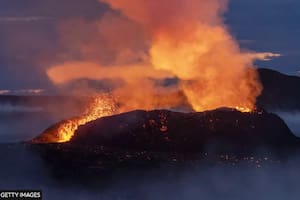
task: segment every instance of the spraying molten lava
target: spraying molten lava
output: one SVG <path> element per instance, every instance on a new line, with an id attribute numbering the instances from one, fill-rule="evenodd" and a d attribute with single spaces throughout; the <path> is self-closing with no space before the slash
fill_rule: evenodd
<path id="1" fill-rule="evenodd" d="M 91 101 L 88 105 L 83 115 L 70 119 L 69 119 L 57 124 L 50 128 L 46 130 L 40 138 L 37 138 L 32 142 L 37 143 L 61 143 L 70 141 L 78 127 L 92 121 L 102 117 L 109 116 L 114 114 L 116 110 L 115 108 L 115 104 L 112 98 L 109 95 L 103 94 L 92 97 Z"/>

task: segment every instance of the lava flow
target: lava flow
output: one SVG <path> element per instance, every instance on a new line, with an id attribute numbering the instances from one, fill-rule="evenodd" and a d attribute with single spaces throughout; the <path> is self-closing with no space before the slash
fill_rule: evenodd
<path id="1" fill-rule="evenodd" d="M 34 139 L 33 143 L 61 143 L 70 141 L 78 127 L 92 121 L 102 117 L 113 115 L 115 112 L 115 103 L 109 95 L 98 95 L 93 97 L 91 103 L 87 107 L 83 115 L 70 119 L 61 122 L 55 125 L 44 131 L 41 137 Z"/>

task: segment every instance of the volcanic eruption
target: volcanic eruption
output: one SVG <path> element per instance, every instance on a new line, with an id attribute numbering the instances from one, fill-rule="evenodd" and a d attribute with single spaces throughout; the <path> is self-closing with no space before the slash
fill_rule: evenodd
<path id="1" fill-rule="evenodd" d="M 97 119 L 106 116 L 114 114 L 115 110 L 114 104 L 112 98 L 107 95 L 104 94 L 92 97 L 91 101 L 84 111 L 83 115 L 69 119 L 59 123 L 48 129 L 45 132 L 42 136 L 37 138 L 32 141 L 35 143 L 53 143 L 57 142 L 60 143 L 69 141 L 73 137 L 75 132 L 78 128 L 80 126 Z"/>
<path id="2" fill-rule="evenodd" d="M 62 25 L 62 42 L 67 48 L 76 48 L 79 58 L 67 59 L 48 68 L 47 74 L 54 83 L 60 85 L 79 79 L 106 80 L 112 80 L 114 84 L 109 93 L 113 101 L 105 95 L 100 95 L 91 105 L 83 115 L 60 123 L 45 131 L 35 142 L 65 142 L 70 140 L 79 126 L 105 116 L 140 109 L 147 110 L 177 108 L 182 106 L 182 100 L 186 101 L 193 111 L 198 112 L 216 109 L 222 107 L 234 108 L 242 112 L 250 112 L 255 110 L 255 102 L 262 89 L 256 70 L 252 62 L 258 59 L 265 59 L 280 55 L 269 53 L 256 53 L 240 49 L 239 45 L 231 35 L 228 27 L 224 24 L 223 15 L 227 8 L 227 0 L 175 0 L 171 2 L 167 0 L 134 0 L 127 2 L 120 0 L 99 0 L 100 3 L 107 3 L 111 9 L 97 21 L 88 24 L 82 19 L 74 27 L 74 21 Z M 83 28 L 90 27 L 95 31 L 82 41 L 81 25 Z M 165 80 L 169 80 L 169 85 L 161 84 Z M 67 34 L 71 39 L 65 40 Z"/>

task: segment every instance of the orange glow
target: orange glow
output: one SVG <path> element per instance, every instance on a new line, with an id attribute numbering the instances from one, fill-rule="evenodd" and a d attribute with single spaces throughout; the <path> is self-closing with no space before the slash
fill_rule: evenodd
<path id="1" fill-rule="evenodd" d="M 61 124 L 60 129 L 58 130 L 59 140 L 56 142 L 66 142 L 70 140 L 73 136 L 78 127 L 87 123 L 106 116 L 113 115 L 115 111 L 115 108 L 113 102 L 106 96 L 103 95 L 101 96 L 94 97 L 91 103 L 87 108 L 84 114 L 76 119 L 70 120 L 63 124 Z"/>
<path id="2" fill-rule="evenodd" d="M 241 53 L 239 47 L 225 29 L 220 26 L 216 27 L 197 23 L 192 26 L 185 29 L 189 32 L 182 31 L 178 36 L 168 32 L 159 32 L 151 48 L 152 62 L 156 69 L 168 71 L 180 78 L 180 89 L 183 90 L 189 102 L 196 111 L 211 110 L 220 107 L 229 107 L 234 108 L 239 107 L 248 108 L 242 110 L 253 110 L 256 101 L 256 97 L 261 93 L 261 86 L 258 80 L 256 71 L 251 66 L 251 56 Z"/>
<path id="3" fill-rule="evenodd" d="M 231 35 L 222 17 L 227 7 L 227 0 L 172 0 L 171 5 L 169 0 L 131 0 L 130 2 L 122 0 L 97 0 L 106 3 L 116 12 L 110 12 L 93 24 L 82 21 L 78 22 L 74 21 L 71 25 L 65 25 L 62 39 L 69 50 L 76 52 L 62 62 L 50 67 L 47 71 L 47 75 L 55 84 L 60 85 L 79 79 L 104 80 L 112 80 L 115 84 L 110 94 L 118 100 L 118 111 L 123 112 L 138 109 L 178 108 L 186 103 L 195 111 L 199 112 L 224 107 L 234 108 L 242 112 L 252 112 L 255 108 L 256 99 L 260 94 L 262 89 L 257 72 L 253 64 L 255 60 L 267 60 L 273 57 L 281 56 L 278 54 L 249 52 L 241 49 L 238 43 Z M 100 98 L 99 102 L 93 104 L 83 116 L 65 122 L 59 125 L 57 130 L 59 137 L 58 142 L 64 142 L 70 140 L 78 126 L 104 116 L 114 114 L 115 108 L 111 102 Z M 176 79 L 176 83 L 166 86 L 161 86 L 158 82 L 169 78 Z M 71 59 L 78 54 L 80 59 Z"/>
<path id="4" fill-rule="evenodd" d="M 253 62 L 258 59 L 265 61 L 280 54 L 250 52 L 240 49 L 239 44 L 231 35 L 223 21 L 222 17 L 227 7 L 227 0 L 173 0 L 171 6 L 168 0 L 133 0 L 129 3 L 122 0 L 98 0 L 110 5 L 112 9 L 120 11 L 121 15 L 107 14 L 96 23 L 91 30 L 100 30 L 93 35 L 87 35 L 89 43 L 79 43 L 72 41 L 71 47 L 79 50 L 82 60 L 80 61 L 69 60 L 50 67 L 47 72 L 50 79 L 56 84 L 64 84 L 77 79 L 108 80 L 116 80 L 116 87 L 112 91 L 112 95 L 117 97 L 121 105 L 120 112 L 135 109 L 150 109 L 179 107 L 183 95 L 171 98 L 156 98 L 157 95 L 168 94 L 170 90 L 182 92 L 185 99 L 194 110 L 199 112 L 224 107 L 237 108 L 241 111 L 249 111 L 255 109 L 256 97 L 260 95 L 262 88 Z M 110 62 L 92 59 L 90 55 L 99 54 L 98 58 L 107 53 L 102 49 L 96 48 L 99 37 L 106 41 L 108 51 L 116 53 L 114 60 Z M 167 78 L 178 78 L 177 84 L 170 87 L 163 87 L 157 84 L 154 80 L 163 80 Z M 81 21 L 77 24 L 86 28 L 92 25 L 81 25 L 85 23 Z M 147 53 L 141 54 L 142 49 L 148 47 Z M 124 35 L 117 34 L 124 31 Z M 83 35 L 80 31 L 79 38 Z M 73 22 L 71 27 L 75 27 Z M 69 31 L 65 34 L 69 36 Z"/>
<path id="5" fill-rule="evenodd" d="M 107 116 L 112 115 L 115 113 L 115 105 L 112 99 L 107 95 L 99 95 L 94 97 L 93 97 L 91 102 L 87 107 L 83 115 L 82 115 L 78 117 L 66 120 L 51 128 L 47 130 L 42 134 L 40 138 L 38 138 L 33 142 L 38 143 L 61 143 L 70 141 L 78 127 L 87 123 L 95 120 L 99 118 Z"/>
<path id="6" fill-rule="evenodd" d="M 248 112 L 252 112 L 254 108 L 240 107 L 237 106 L 235 109 L 241 112 L 243 112 L 247 113 Z"/>

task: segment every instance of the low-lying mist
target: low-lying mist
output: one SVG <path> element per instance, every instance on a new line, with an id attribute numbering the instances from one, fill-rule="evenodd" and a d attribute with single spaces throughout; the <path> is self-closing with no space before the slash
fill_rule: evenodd
<path id="1" fill-rule="evenodd" d="M 57 106 L 53 103 L 47 103 L 35 106 L 31 104 L 25 103 L 16 104 L 8 103 L 0 103 L 0 143 L 14 142 L 18 142 L 31 139 L 39 134 L 51 125 L 60 121 L 74 116 L 78 113 L 80 109 L 75 106 L 69 106 L 64 110 L 59 108 L 67 103 L 61 102 L 56 103 L 61 105 Z"/>
<path id="2" fill-rule="evenodd" d="M 10 151 L 1 149 L 0 154 L 0 159 L 2 160 L 0 174 L 0 189 L 40 189 L 43 191 L 44 199 L 67 199 L 80 200 L 84 199 L 123 200 L 147 200 L 160 199 L 165 200 L 169 199 L 182 200 L 205 199 L 207 200 L 216 199 L 228 200 L 241 199 L 251 200 L 256 199 L 270 199 L 274 200 L 285 199 L 297 199 L 300 194 L 299 188 L 300 180 L 299 168 L 300 166 L 299 157 L 293 157 L 285 163 L 262 166 L 261 168 L 251 167 L 241 164 L 235 166 L 214 164 L 208 165 L 198 162 L 189 162 L 184 164 L 184 166 L 168 165 L 162 164 L 158 167 L 154 169 L 140 169 L 132 171 L 116 176 L 112 176 L 110 180 L 104 179 L 99 175 L 99 185 L 90 187 L 80 181 L 80 177 L 73 177 L 71 181 L 65 180 L 60 177 L 54 178 L 51 172 L 51 167 L 45 164 L 38 155 L 18 147 L 13 147 Z"/>
<path id="3" fill-rule="evenodd" d="M 0 104 L 0 110 L 1 114 L 2 112 L 6 113 L 13 112 L 40 112 L 44 110 L 42 107 L 38 107 L 26 106 L 18 105 L 4 104 Z"/>
<path id="4" fill-rule="evenodd" d="M 156 168 L 148 169 L 138 169 L 112 176 L 109 180 L 99 176 L 99 184 L 95 186 L 91 187 L 82 182 L 79 177 L 73 177 L 72 180 L 66 180 L 62 177 L 54 176 L 52 166 L 44 162 L 39 155 L 31 151 L 26 150 L 21 146 L 14 146 L 8 149 L 6 145 L 0 145 L 0 157 L 1 161 L 0 172 L 0 188 L 9 190 L 16 189 L 37 189 L 43 191 L 44 199 L 71 199 L 75 200 L 90 199 L 119 200 L 150 200 L 154 199 L 163 200 L 192 200 L 201 198 L 207 200 L 217 199 L 228 200 L 243 199 L 247 200 L 258 199 L 270 199 L 274 200 L 285 199 L 297 199 L 300 195 L 299 187 L 300 181 L 300 156 L 291 156 L 286 162 L 269 165 L 263 165 L 259 168 L 254 166 L 250 167 L 243 163 L 233 166 L 229 164 L 225 166 L 217 163 L 208 165 L 202 162 L 189 162 L 179 166 L 177 164 L 171 165 L 162 164 Z M 0 142 L 19 141 L 30 138 L 58 120 L 61 116 L 58 114 L 55 119 L 52 115 L 48 114 L 42 110 L 32 107 L 7 105 L 0 106 Z M 297 136 L 300 136 L 300 112 L 276 111 L 272 111 L 280 116 Z"/>

